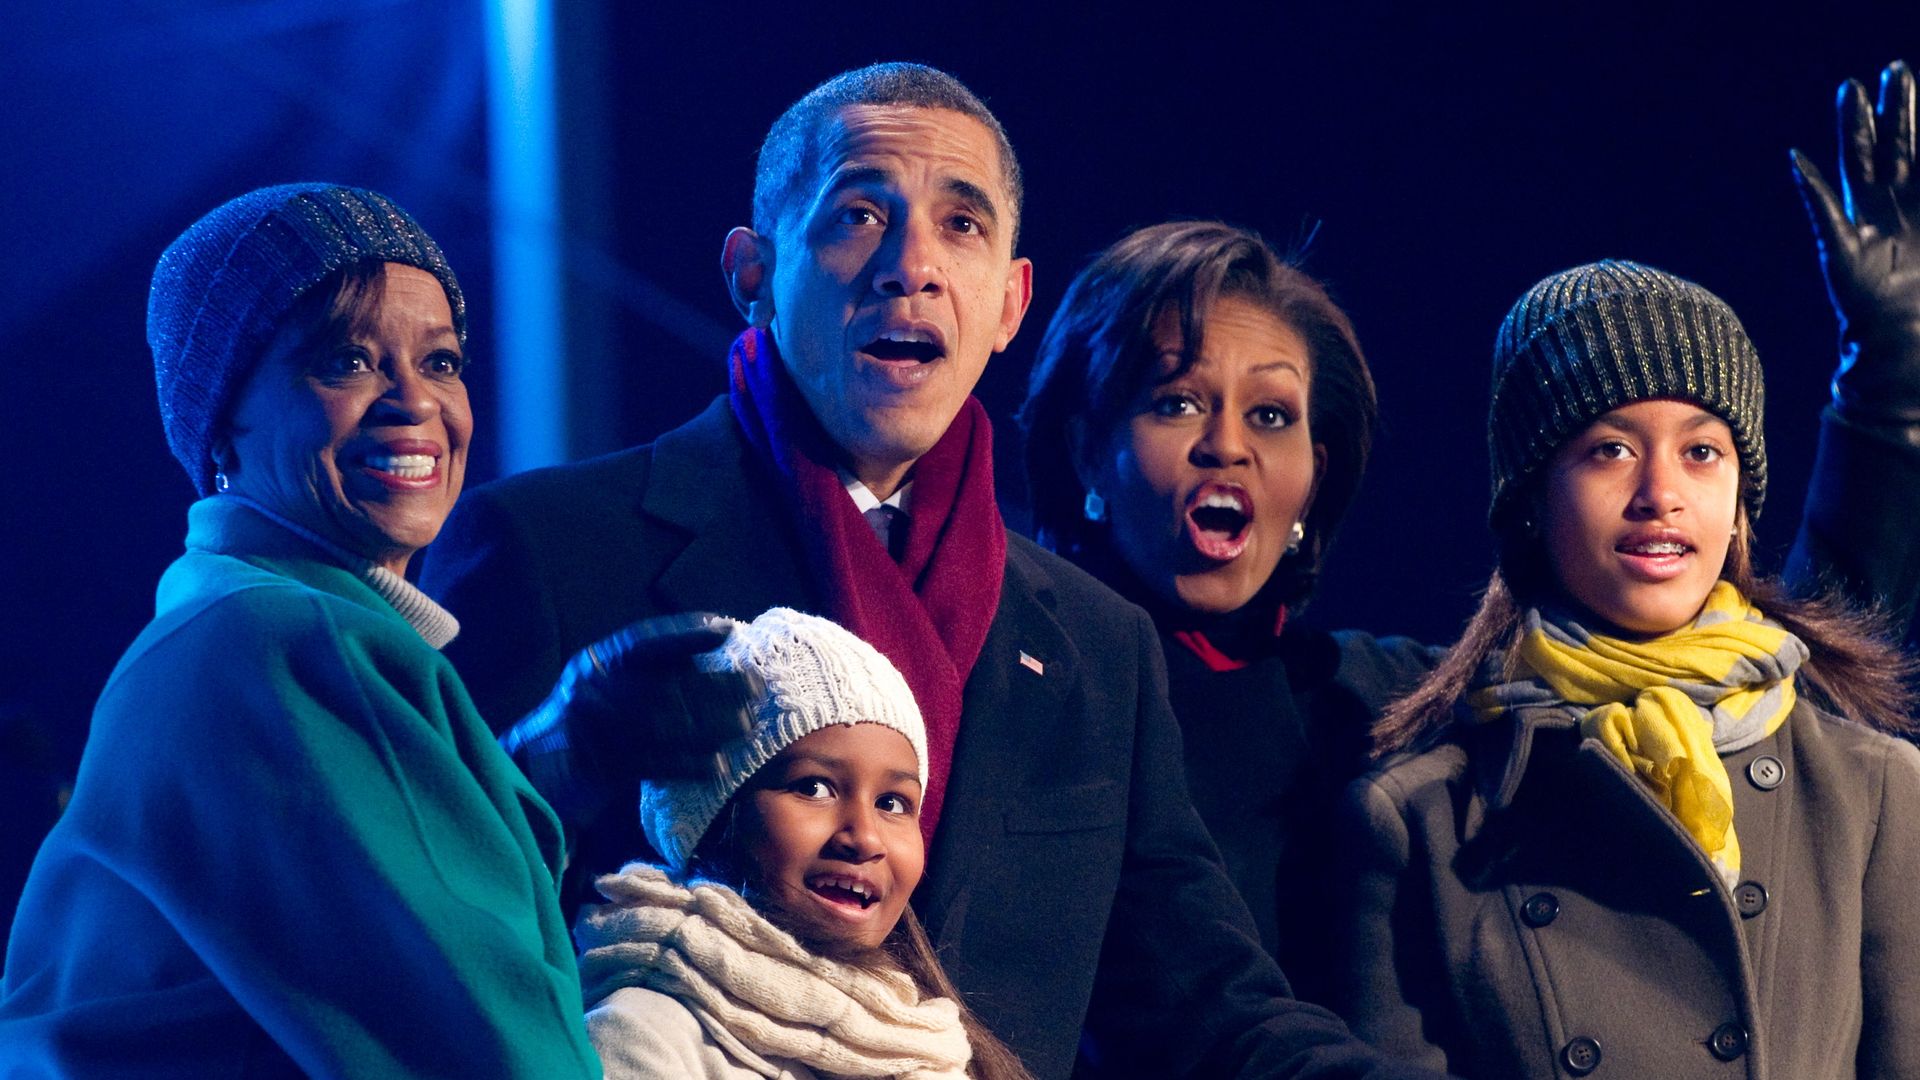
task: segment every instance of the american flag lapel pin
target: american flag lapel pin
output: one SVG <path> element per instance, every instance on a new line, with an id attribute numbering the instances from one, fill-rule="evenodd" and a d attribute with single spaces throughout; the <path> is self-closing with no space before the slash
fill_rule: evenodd
<path id="1" fill-rule="evenodd" d="M 1019 653 L 1019 664 L 1038 675 L 1044 675 L 1044 663 L 1022 649 Z"/>

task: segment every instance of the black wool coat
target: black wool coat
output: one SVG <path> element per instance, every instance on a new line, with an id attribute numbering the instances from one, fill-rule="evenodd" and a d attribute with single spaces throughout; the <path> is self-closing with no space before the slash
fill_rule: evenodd
<path id="1" fill-rule="evenodd" d="M 1146 615 L 1070 564 L 1011 534 L 1000 605 L 968 684 L 942 818 L 914 904 L 953 979 L 985 1022 L 1041 1077 L 1068 1076 L 1082 1046 L 1143 1076 L 1426 1076 L 1376 1061 L 1329 1012 L 1291 999 L 1186 794 L 1178 731 L 1168 708 L 1160 644 Z M 447 651 L 485 716 L 503 727 L 541 700 L 571 653 L 635 618 L 694 609 L 749 619 L 771 605 L 824 610 L 781 494 L 753 457 L 722 398 L 694 420 L 651 444 L 596 460 L 517 476 L 468 493 L 432 550 L 422 583 L 462 620 L 463 633 Z M 622 816 L 584 835 L 576 862 L 603 873 L 645 850 L 635 820 Z"/>
<path id="2" fill-rule="evenodd" d="M 1328 934 L 1330 888 L 1340 863 L 1328 824 L 1347 784 L 1370 769 L 1370 727 L 1386 704 L 1418 683 L 1443 652 L 1409 639 L 1295 627 L 1250 653 L 1239 670 L 1215 671 L 1172 635 L 1172 623 L 1159 613 L 1168 668 L 1170 701 L 1181 728 L 1186 774 L 1194 803 L 1219 848 L 1230 877 L 1252 911 L 1263 945 L 1279 960 L 1297 996 L 1326 1004 L 1333 960 Z"/>

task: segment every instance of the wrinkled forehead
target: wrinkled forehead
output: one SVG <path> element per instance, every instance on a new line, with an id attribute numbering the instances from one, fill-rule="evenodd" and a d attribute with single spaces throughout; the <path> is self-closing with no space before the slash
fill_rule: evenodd
<path id="1" fill-rule="evenodd" d="M 940 187 L 967 186 L 978 190 L 1001 216 L 1011 216 L 1015 212 L 998 141 L 990 129 L 977 118 L 949 109 L 912 106 L 863 104 L 843 107 L 826 120 L 818 130 L 803 199 L 809 205 L 826 192 L 850 179 L 884 183 L 930 180 Z"/>

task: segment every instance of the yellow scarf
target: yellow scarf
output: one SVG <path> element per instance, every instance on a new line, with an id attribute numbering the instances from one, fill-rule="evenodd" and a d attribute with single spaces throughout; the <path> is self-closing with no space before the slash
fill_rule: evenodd
<path id="1" fill-rule="evenodd" d="M 1649 641 L 1632 641 L 1591 633 L 1567 617 L 1528 611 L 1526 630 L 1518 646 L 1519 680 L 1478 690 L 1468 701 L 1482 720 L 1531 707 L 1573 711 L 1583 735 L 1596 740 L 1645 784 L 1702 847 L 1729 888 L 1737 882 L 1741 856 L 1733 824 L 1731 783 L 1720 755 L 1736 752 L 1777 731 L 1797 700 L 1792 676 L 1808 654 L 1802 641 L 1767 619 L 1729 582 L 1717 582 L 1694 623 Z"/>

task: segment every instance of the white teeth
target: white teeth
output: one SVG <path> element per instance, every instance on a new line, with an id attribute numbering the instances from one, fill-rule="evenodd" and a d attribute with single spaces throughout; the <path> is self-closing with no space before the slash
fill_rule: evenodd
<path id="1" fill-rule="evenodd" d="M 432 476 L 435 463 L 434 456 L 422 454 L 402 454 L 398 455 L 371 455 L 366 458 L 366 464 L 373 469 L 391 474 L 404 479 L 423 479 Z"/>
<path id="2" fill-rule="evenodd" d="M 934 339 L 931 333 L 920 330 L 887 330 L 880 335 L 880 340 L 904 343 L 912 343 L 935 344 Z"/>
<path id="3" fill-rule="evenodd" d="M 1685 553 L 1687 546 L 1677 541 L 1663 541 L 1636 545 L 1629 545 L 1625 550 L 1634 553 L 1652 555 L 1679 555 Z"/>
<path id="4" fill-rule="evenodd" d="M 1238 496 L 1225 492 L 1214 491 L 1207 494 L 1199 503 L 1199 507 L 1225 509 L 1246 514 L 1244 503 Z"/>
<path id="5" fill-rule="evenodd" d="M 830 876 L 816 879 L 812 882 L 815 888 L 838 888 L 852 893 L 866 900 L 873 900 L 875 896 L 873 888 L 865 882 L 848 877 Z"/>

